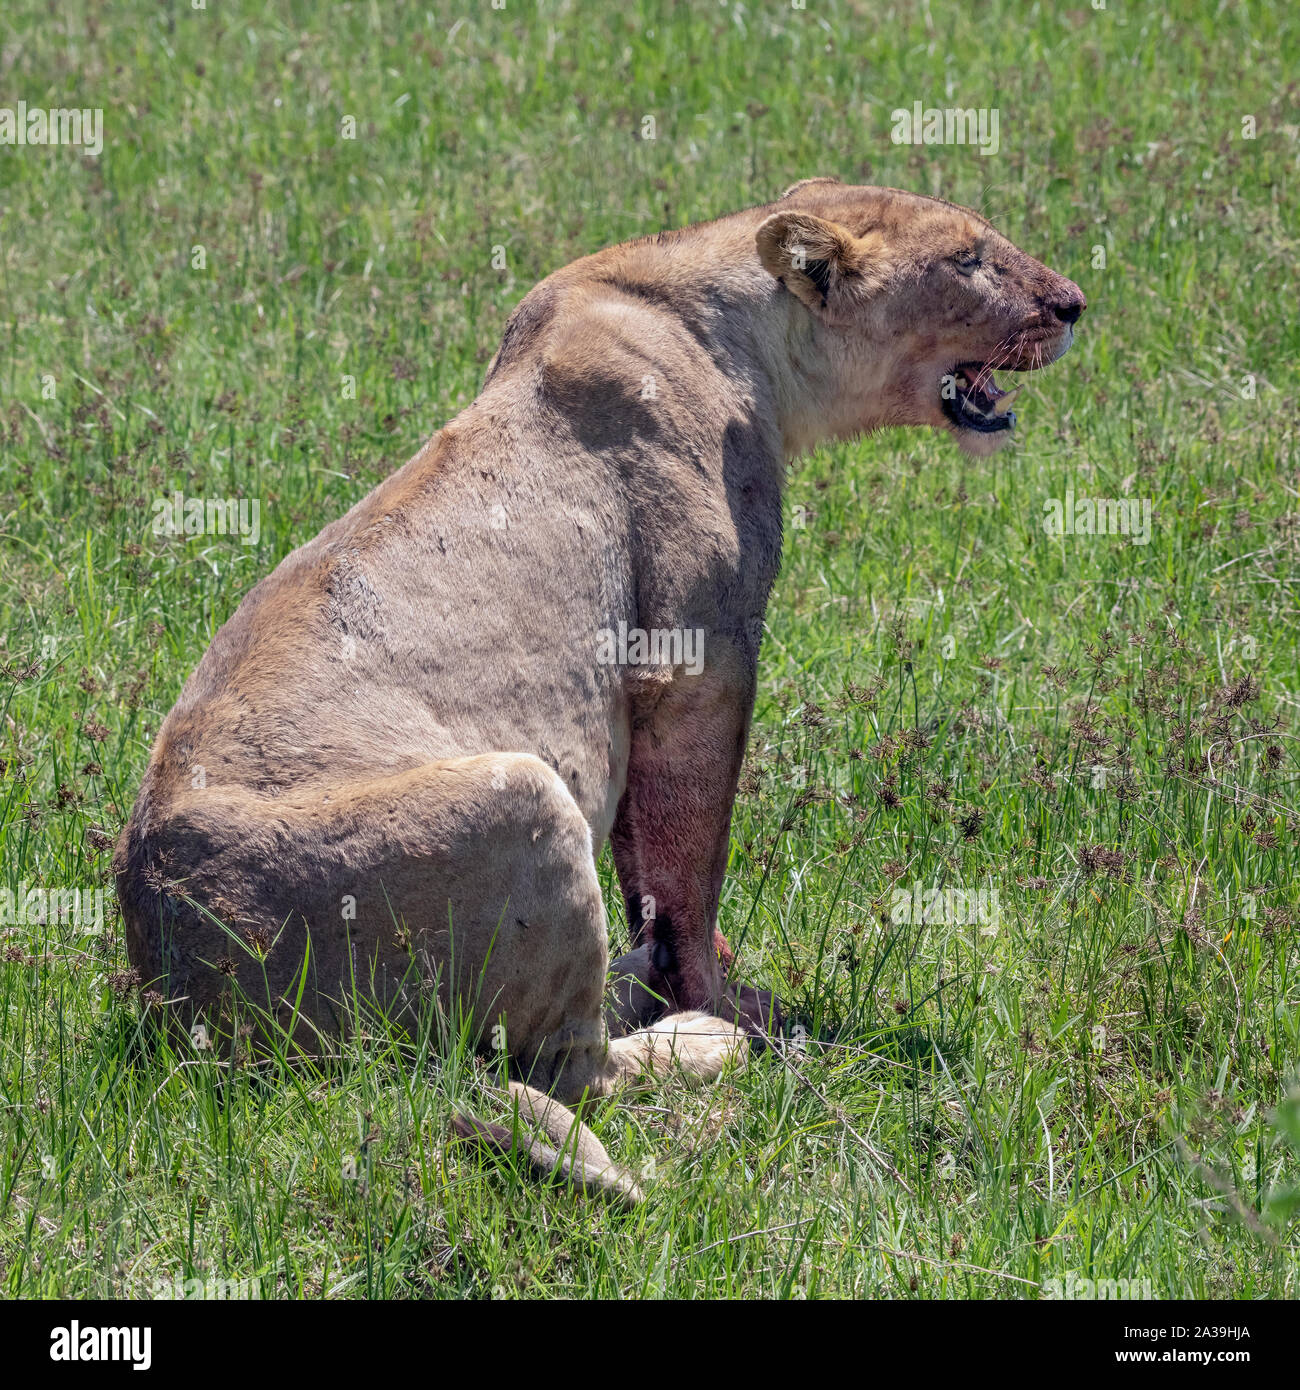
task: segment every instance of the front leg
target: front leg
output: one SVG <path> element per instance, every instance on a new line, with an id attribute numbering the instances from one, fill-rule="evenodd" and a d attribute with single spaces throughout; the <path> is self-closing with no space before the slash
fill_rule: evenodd
<path id="1" fill-rule="evenodd" d="M 704 669 L 695 676 L 678 667 L 670 674 L 632 673 L 632 739 L 626 788 L 610 838 L 627 909 L 633 946 L 649 948 L 645 984 L 675 1009 L 698 1009 L 737 1017 L 757 1032 L 774 1024 L 771 996 L 727 986 L 733 953 L 717 927 L 717 912 L 728 854 L 730 822 L 754 698 L 755 666 L 737 646 L 711 633 L 706 641 Z"/>

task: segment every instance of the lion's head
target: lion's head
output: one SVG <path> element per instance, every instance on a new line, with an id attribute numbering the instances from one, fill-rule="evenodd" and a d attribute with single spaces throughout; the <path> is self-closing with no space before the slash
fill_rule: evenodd
<path id="1" fill-rule="evenodd" d="M 791 187 L 756 231 L 760 261 L 810 310 L 832 413 L 831 432 L 840 436 L 884 426 L 930 425 L 951 431 L 967 452 L 987 455 L 1007 441 L 1015 428 L 1014 395 L 997 385 L 994 371 L 1031 371 L 1056 361 L 1069 347 L 1086 299 L 1077 285 L 1018 249 L 979 214 L 943 201 L 886 188 L 856 187 L 818 178 Z"/>

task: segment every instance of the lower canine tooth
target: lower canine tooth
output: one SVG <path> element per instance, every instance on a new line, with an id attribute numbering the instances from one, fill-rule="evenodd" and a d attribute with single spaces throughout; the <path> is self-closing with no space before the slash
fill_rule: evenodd
<path id="1" fill-rule="evenodd" d="M 1022 387 L 1017 387 L 998 398 L 993 404 L 992 413 L 999 416 L 1006 414 L 1011 408 Z"/>

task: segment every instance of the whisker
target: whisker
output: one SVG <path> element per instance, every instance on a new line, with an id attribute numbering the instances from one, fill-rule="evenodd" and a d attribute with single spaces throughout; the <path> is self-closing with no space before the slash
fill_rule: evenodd
<path id="1" fill-rule="evenodd" d="M 989 359 L 983 364 L 972 385 L 973 390 L 982 390 L 985 384 L 1001 366 L 1015 355 L 1012 344 L 1020 336 L 1018 331 L 1014 331 L 996 345 L 990 354 Z"/>

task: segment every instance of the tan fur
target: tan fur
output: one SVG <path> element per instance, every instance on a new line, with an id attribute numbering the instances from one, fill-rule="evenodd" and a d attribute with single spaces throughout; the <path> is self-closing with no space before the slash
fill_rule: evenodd
<path id="1" fill-rule="evenodd" d="M 544 1174 L 556 1174 L 580 1191 L 608 1198 L 621 1205 L 633 1206 L 644 1197 L 636 1178 L 614 1163 L 588 1126 L 554 1098 L 526 1084 L 511 1081 L 508 1088 L 515 1104 L 515 1124 L 511 1129 L 487 1123 L 464 1111 L 454 1117 L 453 1126 L 460 1135 L 507 1155 L 517 1150 L 531 1166 Z M 713 1079 L 729 1064 L 744 1065 L 744 1046 L 738 1029 L 711 1015 L 697 1012 L 676 1014 L 624 1038 L 616 1038 L 610 1042 L 611 1084 L 623 1087 L 644 1085 L 676 1063 L 686 1078 Z"/>
<path id="2" fill-rule="evenodd" d="M 486 1031 L 499 1022 L 516 1074 L 561 1099 L 608 1092 L 636 1069 L 666 1064 L 660 1033 L 609 1041 L 602 1010 L 608 946 L 593 854 L 610 838 L 636 950 L 618 1013 L 633 1026 L 668 1008 L 724 1014 L 759 1032 L 774 1019 L 771 996 L 734 986 L 717 918 L 733 801 L 752 708 L 764 611 L 779 560 L 785 460 L 821 440 L 899 424 L 953 429 L 939 405 L 939 380 L 958 363 L 997 360 L 1013 370 L 1043 365 L 1068 348 L 1082 299 L 1077 287 L 1018 250 L 974 212 L 906 193 L 807 180 L 768 206 L 611 248 L 555 272 L 516 307 L 479 398 L 393 475 L 259 582 L 216 636 L 163 726 L 114 863 L 132 961 L 178 1023 L 230 1028 L 239 994 L 297 1031 L 341 1027 L 353 993 L 401 1009 L 433 991 Z M 596 660 L 598 632 L 631 628 L 704 632 L 703 669 L 609 665 Z M 733 1032 L 676 1049 L 687 1070 L 707 1076 L 737 1050 Z M 1006 438 L 959 430 L 960 445 L 983 454 Z"/>

